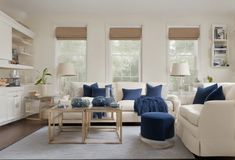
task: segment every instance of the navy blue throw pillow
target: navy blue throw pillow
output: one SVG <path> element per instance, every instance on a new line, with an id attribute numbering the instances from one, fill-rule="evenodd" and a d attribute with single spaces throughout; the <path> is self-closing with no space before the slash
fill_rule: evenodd
<path id="1" fill-rule="evenodd" d="M 100 96 L 105 97 L 105 88 L 92 88 L 92 97 L 96 97 Z"/>
<path id="2" fill-rule="evenodd" d="M 122 92 L 123 90 L 123 96 L 122 100 L 135 100 L 141 96 L 142 89 L 124 89 L 123 87 Z"/>
<path id="3" fill-rule="evenodd" d="M 204 104 L 205 101 L 208 95 L 216 89 L 218 88 L 218 85 L 216 84 L 209 86 L 205 88 L 198 87 L 193 103 L 194 104 Z"/>
<path id="4" fill-rule="evenodd" d="M 218 100 L 225 100 L 225 96 L 224 95 L 222 86 L 221 86 L 208 95 L 205 101 Z"/>
<path id="5" fill-rule="evenodd" d="M 96 83 L 95 83 L 91 85 L 90 86 L 85 84 L 83 86 L 83 96 L 86 97 L 91 97 L 92 95 L 92 88 L 98 88 L 98 84 Z"/>
<path id="6" fill-rule="evenodd" d="M 114 97 L 113 96 L 112 84 L 108 84 L 110 85 L 105 85 L 105 88 L 110 88 L 110 97 Z"/>
<path id="7" fill-rule="evenodd" d="M 105 88 L 100 88 L 96 87 L 92 88 L 92 97 L 94 97 L 101 96 L 106 97 L 106 88 L 110 88 L 110 97 L 113 97 L 112 88 L 112 84 L 108 85 L 105 85 Z"/>
<path id="8" fill-rule="evenodd" d="M 161 97 L 162 87 L 162 85 L 154 86 L 152 86 L 148 84 L 146 84 L 146 90 L 147 88 L 146 95 L 146 96 L 151 97 Z"/>

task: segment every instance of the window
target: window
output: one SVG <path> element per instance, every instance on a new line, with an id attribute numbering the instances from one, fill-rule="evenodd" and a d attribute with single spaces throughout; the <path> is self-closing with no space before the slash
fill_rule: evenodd
<path id="1" fill-rule="evenodd" d="M 140 57 L 141 45 L 141 41 L 139 40 L 111 40 L 111 46 L 112 66 L 112 79 L 114 82 L 119 81 L 131 81 L 136 82 L 140 81 Z"/>
<path id="2" fill-rule="evenodd" d="M 86 81 L 86 40 L 57 40 L 57 63 L 71 63 L 73 64 L 77 74 L 77 76 L 71 78 L 72 81 Z"/>
<path id="3" fill-rule="evenodd" d="M 69 77 L 69 80 L 74 81 L 86 81 L 86 48 L 87 40 L 86 42 L 87 36 L 87 27 L 57 27 L 55 31 L 55 35 L 57 40 L 57 64 L 62 63 L 71 63 L 73 64 L 77 74 L 77 76 Z"/>
<path id="4" fill-rule="evenodd" d="M 187 86 L 191 86 L 193 82 L 197 79 L 198 75 L 197 70 L 197 63 L 198 45 L 198 40 L 169 40 L 169 46 L 168 61 L 170 65 L 170 67 L 173 63 L 178 62 L 186 62 L 189 64 L 190 72 L 191 75 L 184 78 L 184 86 L 186 90 Z M 177 77 L 170 76 L 170 90 L 175 91 L 178 89 L 178 81 Z"/>
<path id="5" fill-rule="evenodd" d="M 140 77 L 141 73 L 140 75 L 141 70 L 140 69 L 141 45 L 141 41 L 142 29 L 140 28 L 111 28 L 110 31 L 110 37 L 111 61 L 112 76 L 112 80 L 113 82 L 122 81 L 126 81 L 137 82 L 141 80 Z"/>
<path id="6" fill-rule="evenodd" d="M 190 72 L 191 75 L 189 76 L 184 77 L 184 81 L 183 86 L 178 86 L 181 84 L 177 82 L 179 79 L 175 77 L 171 76 L 170 77 L 170 85 L 169 90 L 174 91 L 178 91 L 179 87 L 183 87 L 183 91 L 184 90 L 190 91 L 190 86 L 192 86 L 193 82 L 195 82 L 198 76 L 197 69 L 197 65 L 198 45 L 198 40 L 200 33 L 200 28 L 196 26 L 194 27 L 169 27 L 168 30 L 169 47 L 168 50 L 168 61 L 171 67 L 173 63 L 176 63 L 187 62 L 189 66 Z"/>

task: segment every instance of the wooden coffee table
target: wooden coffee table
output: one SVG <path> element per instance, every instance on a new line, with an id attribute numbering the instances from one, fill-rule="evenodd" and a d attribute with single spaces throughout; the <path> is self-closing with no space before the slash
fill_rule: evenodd
<path id="1" fill-rule="evenodd" d="M 57 105 L 56 105 L 49 110 L 48 121 L 48 133 L 49 143 L 54 143 L 69 144 L 84 143 L 85 141 L 85 131 L 86 119 L 86 115 L 85 113 L 87 108 L 82 107 L 80 108 L 73 108 L 70 106 L 67 108 L 58 108 Z M 70 127 L 69 131 L 68 128 L 66 130 L 63 126 L 63 114 L 67 112 L 80 113 L 82 114 L 81 125 L 82 123 L 81 128 L 77 129 L 75 129 L 75 126 Z M 59 137 L 59 135 L 63 132 L 76 132 L 74 131 L 81 132 L 81 133 L 82 138 L 81 141 L 64 139 Z"/>
<path id="2" fill-rule="evenodd" d="M 116 108 L 108 107 L 97 107 L 93 106 L 95 107 L 90 107 L 86 109 L 86 120 L 85 135 L 85 139 L 84 143 L 97 143 L 110 144 L 114 144 L 118 143 L 118 144 L 122 143 L 122 111 L 120 107 Z M 117 136 L 117 140 L 113 141 L 112 141 L 105 139 L 104 138 L 102 142 L 100 139 L 98 139 L 91 141 L 89 139 L 89 131 L 92 130 L 99 130 L 115 132 Z M 92 119 L 92 116 L 94 112 L 103 112 L 107 113 L 116 114 L 116 119 L 114 118 L 112 119 L 116 126 L 108 125 L 110 126 L 91 126 L 91 122 L 107 122 L 107 118 L 101 119 Z M 110 118 L 109 121 L 110 123 Z"/>
<path id="3" fill-rule="evenodd" d="M 57 105 L 49 109 L 48 122 L 48 135 L 49 143 L 71 144 L 84 143 L 94 143 L 113 144 L 122 143 L 122 112 L 121 108 L 103 107 L 89 107 L 73 108 L 70 106 L 67 108 L 58 108 Z M 75 140 L 72 140 L 64 139 L 58 136 L 63 132 L 75 132 L 74 127 L 76 126 L 72 126 L 71 130 L 64 130 L 63 121 L 63 114 L 67 112 L 80 113 L 82 114 L 82 118 L 80 123 L 82 124 L 80 129 L 81 135 L 81 141 L 77 141 L 76 138 L 78 138 L 79 134 L 75 135 Z M 117 136 L 117 137 L 114 142 L 106 139 L 102 139 L 102 141 L 98 139 L 91 141 L 89 138 L 89 131 L 91 131 L 92 130 L 98 130 L 115 132 Z M 100 112 L 111 113 L 111 118 L 96 119 L 92 119 L 92 116 L 94 112 Z M 107 119 L 109 123 L 113 121 L 116 125 L 115 126 L 111 125 L 105 126 L 91 126 L 91 122 L 101 122 L 107 123 Z M 116 114 L 116 118 L 113 117 L 113 114 Z"/>

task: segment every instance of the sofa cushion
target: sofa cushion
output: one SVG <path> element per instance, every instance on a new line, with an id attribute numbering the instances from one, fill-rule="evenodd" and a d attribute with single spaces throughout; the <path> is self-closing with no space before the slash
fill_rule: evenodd
<path id="1" fill-rule="evenodd" d="M 93 87 L 92 90 L 92 97 L 96 97 L 100 96 L 105 97 L 106 90 L 104 89 L 106 88 L 97 88 Z"/>
<path id="2" fill-rule="evenodd" d="M 215 90 L 211 93 L 209 94 L 205 101 L 218 100 L 225 100 L 225 97 L 223 91 L 223 87 L 221 86 Z"/>
<path id="3" fill-rule="evenodd" d="M 204 104 L 205 101 L 208 95 L 213 91 L 219 87 L 217 86 L 219 85 L 215 84 L 205 88 L 198 87 L 193 103 L 194 104 Z"/>
<path id="4" fill-rule="evenodd" d="M 162 85 L 161 97 L 164 99 L 166 99 L 168 94 L 168 85 L 166 83 L 162 82 L 145 82 L 152 86 L 157 86 Z"/>
<path id="5" fill-rule="evenodd" d="M 198 126 L 200 115 L 202 109 L 204 105 L 202 104 L 193 104 L 189 105 L 182 105 L 179 110 L 179 114 L 187 120 L 192 124 L 196 126 Z"/>
<path id="6" fill-rule="evenodd" d="M 89 85 L 84 84 L 83 87 L 83 96 L 90 97 L 92 97 L 92 89 L 94 88 L 98 88 L 98 83 L 93 83 L 95 84 Z"/>
<path id="7" fill-rule="evenodd" d="M 139 89 L 124 89 L 123 87 L 122 91 L 123 89 L 123 96 L 122 100 L 135 100 L 141 96 L 142 89 L 141 88 Z"/>
<path id="8" fill-rule="evenodd" d="M 103 86 L 102 88 L 98 88 L 94 87 L 92 89 L 92 97 L 103 96 L 103 97 L 107 97 L 106 92 L 106 88 L 109 88 L 110 93 L 109 91 L 109 97 L 113 97 L 113 91 L 112 84 L 107 84 L 109 85 L 105 85 L 103 89 Z"/>
<path id="9" fill-rule="evenodd" d="M 134 113 L 134 100 L 121 100 L 123 101 L 119 101 L 118 103 L 124 112 L 125 111 L 133 111 Z"/>
<path id="10" fill-rule="evenodd" d="M 71 82 L 70 85 L 70 91 L 69 93 L 71 97 L 82 97 L 83 95 L 83 85 L 85 84 L 90 86 L 91 85 L 95 83 L 93 82 Z M 103 88 L 105 88 L 105 86 L 112 86 L 112 95 L 115 96 L 115 85 L 111 83 L 106 83 L 98 82 L 98 87 Z"/>
<path id="11" fill-rule="evenodd" d="M 146 86 L 146 96 L 153 97 L 161 97 L 162 87 L 162 85 L 154 86 L 151 85 L 147 83 Z"/>
<path id="12" fill-rule="evenodd" d="M 132 89 L 141 88 L 142 90 L 142 91 L 141 95 L 145 95 L 145 88 L 146 84 L 141 82 L 115 82 L 115 89 L 116 87 L 115 94 L 116 92 L 115 97 L 116 101 L 121 101 L 123 97 L 123 93 L 122 90 L 123 88 L 128 89 Z"/>

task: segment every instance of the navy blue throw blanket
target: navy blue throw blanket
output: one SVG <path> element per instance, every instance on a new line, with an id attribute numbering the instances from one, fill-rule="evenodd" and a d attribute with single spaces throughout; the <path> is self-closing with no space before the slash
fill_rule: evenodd
<path id="1" fill-rule="evenodd" d="M 138 115 L 141 115 L 146 112 L 168 112 L 167 105 L 164 100 L 160 97 L 155 97 L 141 96 L 141 97 L 135 100 L 134 105 L 134 111 L 138 113 Z"/>

